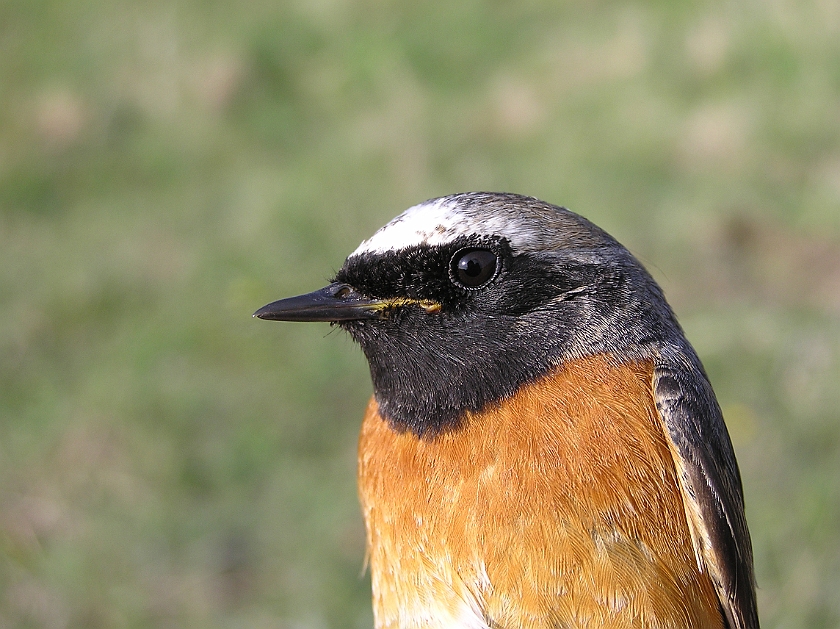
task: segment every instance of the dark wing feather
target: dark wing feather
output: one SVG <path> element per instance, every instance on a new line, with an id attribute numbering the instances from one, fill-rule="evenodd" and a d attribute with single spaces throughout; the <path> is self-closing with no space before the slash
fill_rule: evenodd
<path id="1" fill-rule="evenodd" d="M 745 517 L 741 480 L 730 439 L 723 420 L 721 411 L 705 373 L 693 352 L 685 354 L 683 347 L 672 352 L 665 351 L 657 362 L 653 384 L 655 401 L 671 445 L 699 566 L 710 573 L 730 629 L 758 629 L 759 625 L 756 602 L 751 541 Z"/>

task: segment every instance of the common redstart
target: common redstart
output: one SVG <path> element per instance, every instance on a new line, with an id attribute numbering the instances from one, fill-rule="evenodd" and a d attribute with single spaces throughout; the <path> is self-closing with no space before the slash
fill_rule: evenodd
<path id="1" fill-rule="evenodd" d="M 503 193 L 463 193 L 426 201 L 397 216 L 352 252 L 327 288 L 265 305 L 254 316 L 268 320 L 334 322 L 360 344 L 369 363 L 374 392 L 361 427 L 358 474 L 377 628 L 557 629 L 618 627 L 758 629 L 753 563 L 739 471 L 722 415 L 706 373 L 657 284 L 639 262 L 616 240 L 580 215 L 533 198 Z"/>

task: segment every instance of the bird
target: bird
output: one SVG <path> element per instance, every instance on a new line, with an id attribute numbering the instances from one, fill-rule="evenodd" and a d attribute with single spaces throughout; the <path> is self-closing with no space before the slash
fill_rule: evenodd
<path id="1" fill-rule="evenodd" d="M 513 193 L 471 192 L 439 197 L 411 207 L 362 242 L 322 290 L 269 303 L 253 314 L 263 320 L 328 322 L 346 331 L 361 347 L 369 365 L 374 392 L 362 420 L 358 454 L 358 484 L 365 529 L 375 628 L 547 629 L 638 628 L 759 629 L 750 535 L 745 516 L 742 483 L 732 444 L 708 376 L 657 283 L 637 259 L 613 237 L 583 217 L 563 207 Z"/>

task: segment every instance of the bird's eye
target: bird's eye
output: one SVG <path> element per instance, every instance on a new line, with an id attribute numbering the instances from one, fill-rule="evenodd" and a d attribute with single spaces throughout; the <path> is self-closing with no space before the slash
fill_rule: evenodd
<path id="1" fill-rule="evenodd" d="M 498 265 L 498 259 L 495 253 L 486 249 L 468 249 L 459 251 L 453 256 L 450 267 L 452 280 L 463 288 L 472 289 L 479 288 L 488 282 L 495 276 Z"/>

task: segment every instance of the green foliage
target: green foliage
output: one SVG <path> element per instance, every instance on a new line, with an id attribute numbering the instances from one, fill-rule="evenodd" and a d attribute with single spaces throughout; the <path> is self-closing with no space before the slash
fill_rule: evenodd
<path id="1" fill-rule="evenodd" d="M 258 323 L 249 314 L 269 300 L 320 287 L 359 241 L 408 205 L 450 192 L 483 189 L 521 192 L 571 207 L 601 225 L 634 250 L 659 278 L 711 373 L 741 461 L 756 557 L 764 627 L 837 627 L 840 618 L 840 243 L 840 13 L 832 2 L 712 3 L 504 2 L 105 2 L 101 0 L 5 0 L 0 12 L 0 627 L 368 627 L 372 623 L 360 516 L 355 501 L 355 437 L 370 387 L 363 357 L 347 338 L 320 325 Z"/>

